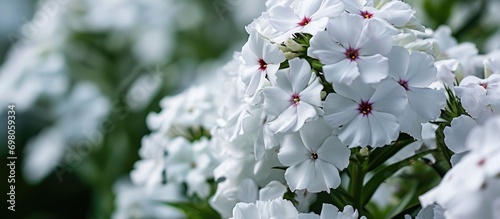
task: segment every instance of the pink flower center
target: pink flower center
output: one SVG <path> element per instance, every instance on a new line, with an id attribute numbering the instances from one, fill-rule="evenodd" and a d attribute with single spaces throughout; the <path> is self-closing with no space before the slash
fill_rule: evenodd
<path id="1" fill-rule="evenodd" d="M 300 95 L 298 94 L 293 94 L 290 100 L 291 104 L 294 104 L 292 105 L 297 106 L 299 104 L 300 100 Z"/>
<path id="2" fill-rule="evenodd" d="M 488 88 L 488 84 L 486 83 L 480 83 L 479 85 L 486 89 Z"/>
<path id="3" fill-rule="evenodd" d="M 298 23 L 299 26 L 303 26 L 302 27 L 307 25 L 312 21 L 311 18 L 304 17 L 301 21 L 301 22 Z"/>
<path id="4" fill-rule="evenodd" d="M 409 88 L 408 81 L 406 81 L 401 79 L 397 82 L 407 91 L 409 90 Z"/>
<path id="5" fill-rule="evenodd" d="M 366 101 L 365 103 L 365 101 L 361 101 L 360 105 L 359 103 L 358 111 L 365 116 L 368 116 L 366 115 L 371 114 L 372 108 L 372 104 Z"/>
<path id="6" fill-rule="evenodd" d="M 373 13 L 371 13 L 367 11 L 362 11 L 361 10 L 360 15 L 366 19 L 369 19 L 373 17 Z"/>
<path id="7" fill-rule="evenodd" d="M 479 159 L 478 166 L 483 166 L 485 164 L 486 160 L 484 158 L 480 160 Z"/>
<path id="8" fill-rule="evenodd" d="M 310 156 L 310 158 L 314 160 L 318 159 L 318 154 L 314 152 L 312 152 Z"/>
<path id="9" fill-rule="evenodd" d="M 350 59 L 351 61 L 355 61 L 359 56 L 358 49 L 357 49 L 350 48 L 346 50 L 345 54 L 346 58 Z"/>
<path id="10" fill-rule="evenodd" d="M 259 59 L 258 61 L 259 65 L 260 65 L 259 70 L 264 71 L 267 69 L 267 64 L 263 59 Z"/>

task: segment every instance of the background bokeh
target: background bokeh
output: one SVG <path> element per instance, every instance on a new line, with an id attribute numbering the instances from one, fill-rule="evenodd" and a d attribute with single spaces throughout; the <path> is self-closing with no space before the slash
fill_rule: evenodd
<path id="1" fill-rule="evenodd" d="M 247 37 L 244 26 L 249 23 L 265 9 L 265 0 L 108 0 L 104 1 L 92 0 L 0 0 L 0 124 L 6 124 L 7 117 L 5 112 L 9 103 L 16 103 L 16 153 L 18 157 L 16 169 L 16 213 L 7 212 L 4 200 L 2 206 L 2 218 L 110 218 L 114 208 L 113 184 L 121 179 L 126 178 L 138 156 L 141 138 L 149 132 L 145 121 L 149 112 L 159 110 L 159 102 L 162 97 L 177 93 L 194 81 L 222 66 L 235 50 L 239 50 Z M 442 25 L 449 25 L 459 42 L 471 41 L 477 44 L 479 52 L 484 53 L 500 48 L 500 0 L 407 0 L 414 8 L 423 24 L 430 28 L 435 29 Z M 6 128 L 0 125 L 0 157 L 7 157 Z M 2 188 L 1 192 L 7 192 L 7 183 L 1 182 Z M 1 176 L 7 176 L 7 168 L 1 168 Z"/>

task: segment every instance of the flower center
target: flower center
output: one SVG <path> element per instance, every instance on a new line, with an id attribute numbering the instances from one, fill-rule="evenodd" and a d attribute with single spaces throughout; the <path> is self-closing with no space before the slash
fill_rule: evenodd
<path id="1" fill-rule="evenodd" d="M 356 49 L 350 48 L 346 50 L 345 54 L 346 58 L 350 59 L 351 61 L 355 61 L 359 56 L 358 50 Z"/>
<path id="2" fill-rule="evenodd" d="M 479 85 L 486 89 L 488 88 L 488 84 L 486 83 L 480 83 Z"/>
<path id="3" fill-rule="evenodd" d="M 485 164 L 486 160 L 483 158 L 484 159 L 480 159 L 478 163 L 478 166 L 483 166 Z"/>
<path id="4" fill-rule="evenodd" d="M 408 81 L 406 81 L 401 79 L 397 82 L 407 91 L 409 90 L 409 88 Z"/>
<path id="5" fill-rule="evenodd" d="M 311 21 L 311 19 L 306 17 L 305 17 L 301 20 L 302 21 L 298 23 L 298 25 L 303 27 L 304 26 L 308 25 Z"/>
<path id="6" fill-rule="evenodd" d="M 371 13 L 367 11 L 361 11 L 360 15 L 366 19 L 369 19 L 373 17 L 373 13 Z"/>
<path id="7" fill-rule="evenodd" d="M 297 106 L 299 103 L 301 99 L 300 100 L 300 95 L 298 94 L 293 94 L 290 101 L 291 101 L 291 103 L 295 106 Z"/>
<path id="8" fill-rule="evenodd" d="M 312 152 L 310 156 L 310 158 L 314 160 L 318 159 L 318 154 L 314 152 Z"/>
<path id="9" fill-rule="evenodd" d="M 368 116 L 366 115 L 371 114 L 372 108 L 372 104 L 368 102 L 362 101 L 361 101 L 360 105 L 359 103 L 358 111 L 365 116 Z"/>
<path id="10" fill-rule="evenodd" d="M 259 59 L 258 61 L 259 65 L 260 65 L 259 70 L 264 71 L 267 69 L 267 64 L 263 59 Z"/>

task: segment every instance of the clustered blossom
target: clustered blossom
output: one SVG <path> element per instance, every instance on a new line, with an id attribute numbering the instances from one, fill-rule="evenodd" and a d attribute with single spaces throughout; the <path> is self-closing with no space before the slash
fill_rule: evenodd
<path id="1" fill-rule="evenodd" d="M 498 209 L 500 202 L 500 169 L 497 162 L 500 157 L 500 148 L 498 144 L 500 141 L 500 117 L 494 117 L 481 126 L 474 128 L 469 134 L 465 143 L 465 147 L 469 150 L 469 153 L 463 157 L 459 163 L 457 164 L 448 172 L 439 185 L 419 198 L 422 203 L 425 207 L 435 203 L 443 207 L 446 218 L 496 218 L 500 217 L 500 212 Z"/>
<path id="2" fill-rule="evenodd" d="M 391 147 L 403 135 L 418 141 L 393 156 L 393 160 L 407 158 L 403 153 L 415 154 L 417 150 L 435 149 L 441 139 L 446 145 L 440 150 L 453 151 L 452 168 L 439 186 L 420 198 L 425 208 L 416 218 L 434 218 L 427 213 L 443 214 L 448 218 L 471 218 L 478 214 L 490 219 L 498 216 L 495 208 L 499 203 L 498 169 L 492 161 L 498 158 L 498 138 L 500 119 L 493 119 L 500 109 L 498 54 L 492 53 L 480 60 L 485 79 L 478 78 L 476 50 L 471 48 L 471 44 L 458 44 L 445 26 L 435 31 L 425 30 L 415 17 L 412 9 L 402 1 L 275 0 L 266 2 L 267 10 L 245 28 L 250 36 L 240 52 L 235 52 L 232 60 L 219 71 L 218 85 L 212 84 L 212 89 L 205 87 L 195 92 L 189 90 L 177 97 L 166 98 L 163 112 L 149 117 L 154 133 L 144 139 L 143 161 L 139 161 L 132 175 L 137 183 L 159 184 L 158 177 L 165 173 L 166 182 L 187 183 L 189 195 L 196 194 L 209 199 L 210 206 L 225 218 L 358 218 L 358 212 L 348 205 L 342 213 L 333 205 L 324 204 L 320 216 L 310 211 L 320 193 L 329 193 L 338 188 L 345 189 L 346 170 L 355 161 L 377 150 Z M 189 141 L 182 136 L 172 136 L 172 127 L 210 131 L 205 137 Z M 150 138 L 155 138 L 158 133 L 171 133 L 168 137 L 158 136 L 155 153 L 146 153 Z M 212 178 L 216 183 L 216 189 L 211 195 L 205 183 Z M 458 111 L 448 121 L 443 121 L 443 114 L 453 110 Z M 185 119 L 184 114 L 194 112 L 193 119 L 182 125 Z M 444 131 L 444 140 L 436 137 L 437 131 Z M 436 123 L 449 125 L 439 130 Z M 436 159 L 428 154 L 429 165 Z M 456 54 L 469 48 L 468 53 Z M 466 174 L 474 171 L 472 179 Z M 473 128 L 484 124 L 486 128 Z M 461 196 L 455 191 L 465 191 Z M 473 208 L 462 208 L 469 204 Z"/>

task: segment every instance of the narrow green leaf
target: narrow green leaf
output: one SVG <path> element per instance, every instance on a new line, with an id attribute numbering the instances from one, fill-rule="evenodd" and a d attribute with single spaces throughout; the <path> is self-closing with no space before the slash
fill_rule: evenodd
<path id="1" fill-rule="evenodd" d="M 392 164 L 388 166 L 381 166 L 375 169 L 373 177 L 369 180 L 363 188 L 362 197 L 362 206 L 366 205 L 380 185 L 388 178 L 390 177 L 399 170 L 404 167 L 409 165 L 416 160 L 434 151 L 435 150 L 429 150 L 414 155 L 396 163 Z"/>

